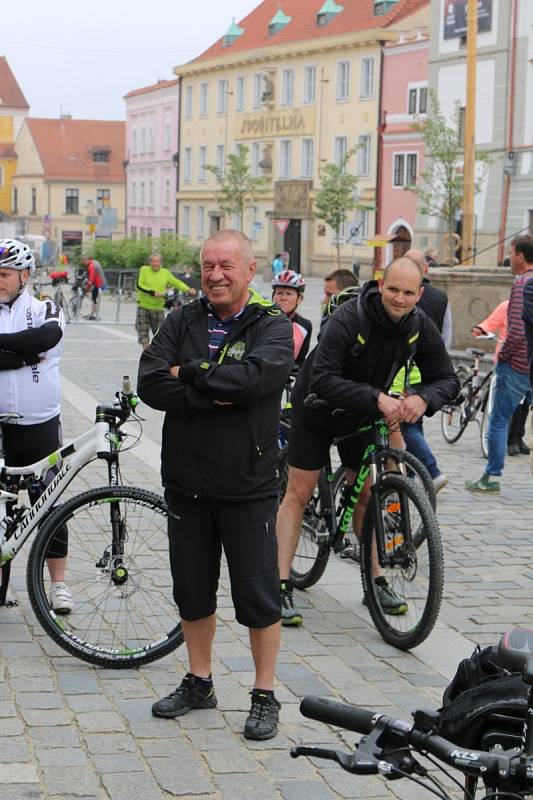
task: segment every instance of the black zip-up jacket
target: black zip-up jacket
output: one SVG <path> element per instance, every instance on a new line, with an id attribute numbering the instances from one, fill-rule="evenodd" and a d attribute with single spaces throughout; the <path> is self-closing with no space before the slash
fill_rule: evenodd
<path id="1" fill-rule="evenodd" d="M 279 451 L 278 438 L 281 394 L 293 365 L 293 338 L 290 320 L 272 304 L 252 291 L 250 301 L 223 341 L 214 358 L 208 358 L 208 311 L 205 302 L 198 300 L 169 315 L 141 357 L 138 378 L 138 392 L 141 399 L 152 407 L 166 412 L 163 429 L 162 454 L 162 480 L 165 487 L 192 497 L 203 497 L 236 502 L 275 496 L 278 491 L 277 467 Z M 168 372 L 172 365 L 180 365 L 178 380 Z M 231 404 L 217 406 L 215 400 Z"/>
<path id="2" fill-rule="evenodd" d="M 412 389 L 428 403 L 426 415 L 431 416 L 446 403 L 454 399 L 459 391 L 459 383 L 440 334 L 434 324 L 421 309 L 416 308 L 403 320 L 397 323 L 389 319 L 383 307 L 377 283 L 371 280 L 363 288 L 360 296 L 363 309 L 370 323 L 366 343 L 362 346 L 355 341 L 362 325 L 358 318 L 357 298 L 344 303 L 334 313 L 321 333 L 320 343 L 307 360 L 295 386 L 292 399 L 308 424 L 320 421 L 325 415 L 300 406 L 307 393 L 314 393 L 332 407 L 345 409 L 363 417 L 377 415 L 377 399 L 380 391 L 387 392 L 400 367 L 406 363 L 410 351 L 408 340 L 419 331 L 413 360 L 421 371 L 422 382 Z M 331 427 L 340 431 L 348 426 L 348 419 L 354 420 L 351 414 L 344 424 L 339 417 L 339 423 Z"/>

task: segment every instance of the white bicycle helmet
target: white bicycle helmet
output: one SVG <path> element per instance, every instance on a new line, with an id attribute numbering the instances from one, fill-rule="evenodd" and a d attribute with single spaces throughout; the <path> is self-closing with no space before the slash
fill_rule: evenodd
<path id="1" fill-rule="evenodd" d="M 19 241 L 12 239 L 0 239 L 0 268 L 6 268 L 20 270 L 29 269 L 31 273 L 35 272 L 35 260 L 32 250 L 25 244 Z"/>
<path id="2" fill-rule="evenodd" d="M 284 288 L 291 288 L 295 289 L 299 292 L 303 292 L 305 289 L 305 281 L 301 274 L 289 269 L 280 272 L 272 281 L 272 288 L 274 289 L 279 287 Z"/>

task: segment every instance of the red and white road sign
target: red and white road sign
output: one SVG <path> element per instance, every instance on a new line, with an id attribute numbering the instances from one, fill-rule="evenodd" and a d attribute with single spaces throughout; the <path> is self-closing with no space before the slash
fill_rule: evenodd
<path id="1" fill-rule="evenodd" d="M 290 223 L 290 219 L 275 219 L 274 221 L 276 226 L 281 234 L 284 234 L 288 227 Z"/>

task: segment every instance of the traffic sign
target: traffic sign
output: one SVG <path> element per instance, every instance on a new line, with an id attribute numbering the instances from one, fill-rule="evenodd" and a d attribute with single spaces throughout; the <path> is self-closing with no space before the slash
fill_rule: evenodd
<path id="1" fill-rule="evenodd" d="M 386 239 L 369 239 L 364 242 L 364 244 L 370 247 L 383 247 L 388 245 L 389 243 L 390 242 Z"/>
<path id="2" fill-rule="evenodd" d="M 285 233 L 290 223 L 290 219 L 275 219 L 274 221 L 276 226 L 281 234 Z"/>

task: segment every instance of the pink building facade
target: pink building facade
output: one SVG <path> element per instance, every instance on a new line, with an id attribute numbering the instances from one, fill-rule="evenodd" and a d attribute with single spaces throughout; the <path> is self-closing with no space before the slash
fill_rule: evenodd
<path id="1" fill-rule="evenodd" d="M 166 234 L 174 234 L 176 229 L 176 205 L 179 101 L 179 79 L 160 81 L 156 84 L 129 92 L 125 97 L 126 109 L 127 175 L 126 218 L 127 235 L 137 237 L 159 237 Z"/>
<path id="2" fill-rule="evenodd" d="M 393 258 L 403 254 L 410 247 L 413 240 L 417 206 L 417 196 L 407 188 L 416 183 L 424 165 L 424 145 L 421 135 L 412 128 L 413 122 L 425 120 L 428 103 L 428 65 L 429 39 L 420 30 L 414 38 L 401 38 L 397 43 L 383 48 L 382 124 L 380 139 L 380 175 L 378 193 L 380 234 L 398 239 L 388 244 L 384 253 L 384 262 L 388 263 Z"/>

